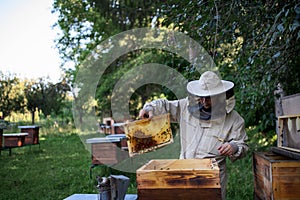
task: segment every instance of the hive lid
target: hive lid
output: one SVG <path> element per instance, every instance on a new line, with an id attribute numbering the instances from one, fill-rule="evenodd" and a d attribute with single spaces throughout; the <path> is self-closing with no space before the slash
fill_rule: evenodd
<path id="1" fill-rule="evenodd" d="M 151 151 L 169 144 L 173 142 L 173 137 L 170 125 L 170 118 L 169 114 L 163 114 L 165 115 L 155 116 L 150 119 L 145 119 L 139 120 L 132 122 L 127 123 L 124 127 L 127 140 L 129 154 L 131 157 L 137 154 L 145 153 Z"/>

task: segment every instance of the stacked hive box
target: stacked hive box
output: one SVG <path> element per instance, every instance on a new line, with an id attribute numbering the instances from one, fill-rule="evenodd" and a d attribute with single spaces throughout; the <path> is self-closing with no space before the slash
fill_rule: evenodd
<path id="1" fill-rule="evenodd" d="M 300 122 L 300 93 L 282 98 L 282 115 L 278 116 L 277 143 L 277 147 L 272 147 L 270 152 L 254 152 L 253 157 L 254 190 L 254 195 L 255 199 L 270 199 L 274 200 L 279 199 L 293 200 L 300 199 Z"/>

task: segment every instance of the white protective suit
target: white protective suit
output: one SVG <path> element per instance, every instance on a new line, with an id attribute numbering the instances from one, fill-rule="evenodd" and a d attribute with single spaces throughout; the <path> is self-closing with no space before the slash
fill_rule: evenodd
<path id="1" fill-rule="evenodd" d="M 234 96 L 227 100 L 226 101 L 226 115 L 217 119 L 205 120 L 201 120 L 191 115 L 188 109 L 189 102 L 188 97 L 184 99 L 170 101 L 165 99 L 161 99 L 153 101 L 144 105 L 144 109 L 147 111 L 153 110 L 153 115 L 158 115 L 168 113 L 170 113 L 171 122 L 178 122 L 180 125 L 180 134 L 181 146 L 180 159 L 203 158 L 214 158 L 217 160 L 220 170 L 221 189 L 222 193 L 222 199 L 226 199 L 226 185 L 227 181 L 226 164 L 226 156 L 219 155 L 218 148 L 223 142 L 228 142 L 233 146 L 236 151 L 233 155 L 229 156 L 230 161 L 234 161 L 245 156 L 245 155 L 248 150 L 248 145 L 244 142 L 248 140 L 244 127 L 244 119 L 233 109 L 235 105 L 235 101 Z"/>

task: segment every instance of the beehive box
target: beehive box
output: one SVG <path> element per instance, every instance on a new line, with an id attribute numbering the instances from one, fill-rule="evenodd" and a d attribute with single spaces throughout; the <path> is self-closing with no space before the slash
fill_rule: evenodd
<path id="1" fill-rule="evenodd" d="M 92 138 L 87 140 L 87 143 L 91 145 L 92 163 L 94 165 L 112 165 L 116 164 L 120 162 L 127 157 L 128 153 L 127 151 L 123 151 L 121 147 L 121 139 L 119 138 Z"/>
<path id="2" fill-rule="evenodd" d="M 172 143 L 173 141 L 172 131 L 170 125 L 170 118 L 169 114 L 163 114 L 165 115 L 155 116 L 151 119 L 145 119 L 139 120 L 125 124 L 124 128 L 127 139 L 128 149 L 130 157 L 135 155 L 148 152 Z"/>
<path id="3" fill-rule="evenodd" d="M 281 199 L 290 200 L 300 200 L 300 161 L 279 154 L 275 154 L 271 152 L 253 152 L 253 163 L 254 185 L 254 199 L 258 199 L 263 200 L 268 199 L 277 200 Z"/>
<path id="4" fill-rule="evenodd" d="M 27 135 L 28 137 L 28 133 L 6 133 L 8 134 L 3 134 L 4 140 L 4 147 L 20 147 L 24 145 L 25 145 L 25 139 Z"/>
<path id="5" fill-rule="evenodd" d="M 28 145 L 32 145 L 39 144 L 39 126 L 38 126 L 32 125 L 34 126 L 18 126 L 18 128 L 20 128 L 22 133 L 28 133 L 28 135 L 25 139 L 25 144 Z"/>
<path id="6" fill-rule="evenodd" d="M 160 160 L 152 160 L 137 170 L 136 175 L 138 194 L 139 200 L 163 200 L 186 199 L 190 200 L 209 199 L 221 199 L 220 176 L 219 168 L 214 160 L 210 159 L 162 159 Z"/>

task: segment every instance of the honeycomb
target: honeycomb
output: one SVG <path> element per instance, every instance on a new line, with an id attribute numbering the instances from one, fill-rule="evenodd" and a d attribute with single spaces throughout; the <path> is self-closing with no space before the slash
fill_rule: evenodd
<path id="1" fill-rule="evenodd" d="M 129 154 L 131 157 L 137 154 L 140 154 L 148 152 L 164 146 L 173 142 L 173 137 L 170 125 L 170 118 L 169 114 L 163 114 L 165 115 L 155 116 L 151 119 L 143 119 L 127 123 L 124 128 L 125 134 L 126 134 Z"/>

